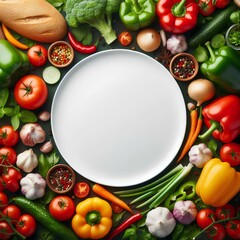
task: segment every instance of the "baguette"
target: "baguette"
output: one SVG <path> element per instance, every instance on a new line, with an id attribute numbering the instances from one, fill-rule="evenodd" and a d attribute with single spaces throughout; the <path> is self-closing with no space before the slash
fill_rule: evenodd
<path id="1" fill-rule="evenodd" d="M 0 28 L 0 39 L 5 39 L 5 38 L 1 25 Z"/>
<path id="2" fill-rule="evenodd" d="M 67 32 L 67 24 L 64 17 L 51 4 L 44 0 L 0 0 L 0 21 L 9 28 L 21 35 L 25 37 L 39 42 L 50 43 L 60 40 L 64 37 Z"/>

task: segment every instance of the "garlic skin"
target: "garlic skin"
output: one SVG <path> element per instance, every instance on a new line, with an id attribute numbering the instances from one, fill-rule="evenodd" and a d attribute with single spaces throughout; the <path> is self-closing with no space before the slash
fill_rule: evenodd
<path id="1" fill-rule="evenodd" d="M 196 206 L 192 201 L 188 200 L 185 201 L 181 200 L 182 201 L 177 201 L 174 206 L 173 213 L 173 215 L 177 221 L 178 220 L 181 223 L 187 225 L 191 223 L 196 219 L 197 213 L 198 212 Z"/>
<path id="2" fill-rule="evenodd" d="M 30 173 L 20 180 L 21 190 L 25 197 L 29 199 L 30 200 L 34 200 L 43 197 L 45 193 L 46 183 L 46 182 L 39 173 Z"/>
<path id="3" fill-rule="evenodd" d="M 19 169 L 23 170 L 23 171 L 28 173 L 34 171 L 32 170 L 38 166 L 38 160 L 37 156 L 33 151 L 32 149 L 28 149 L 30 150 L 25 150 L 25 151 L 19 154 L 18 153 L 16 164 Z"/>
<path id="4" fill-rule="evenodd" d="M 185 36 L 183 35 L 172 35 L 167 41 L 167 49 L 173 54 L 181 53 L 182 52 L 186 51 L 188 46 L 187 47 L 187 42 Z"/>
<path id="5" fill-rule="evenodd" d="M 42 127 L 37 123 L 28 123 L 24 125 L 23 125 L 22 129 L 21 129 L 19 134 L 22 141 L 26 146 L 34 146 L 38 143 L 41 143 L 45 141 L 46 135 L 46 134 Z"/>
<path id="6" fill-rule="evenodd" d="M 189 156 L 189 162 L 193 164 L 197 167 L 199 168 L 203 168 L 207 161 L 210 161 L 208 160 L 212 159 L 213 155 L 212 151 L 208 148 L 206 144 L 202 143 L 200 143 L 200 144 L 192 146 L 188 154 Z"/>
<path id="7" fill-rule="evenodd" d="M 145 223 L 148 228 L 149 232 L 154 236 L 161 238 L 163 238 L 167 236 L 172 232 L 176 225 L 176 221 L 173 216 L 173 215 L 168 208 L 164 207 L 158 207 L 154 209 L 149 211 L 147 214 Z"/>

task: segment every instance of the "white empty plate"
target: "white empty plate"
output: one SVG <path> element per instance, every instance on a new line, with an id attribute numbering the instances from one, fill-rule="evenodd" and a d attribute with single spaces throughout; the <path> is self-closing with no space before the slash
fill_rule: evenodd
<path id="1" fill-rule="evenodd" d="M 74 66 L 65 76 L 56 91 L 52 105 L 52 116 L 51 121 L 54 140 L 62 156 L 73 169 L 85 178 L 104 185 L 119 187 L 135 185 L 149 180 L 165 169 L 172 161 L 176 155 L 182 143 L 186 127 L 186 112 L 184 99 L 178 85 L 167 69 L 151 57 L 136 51 L 116 49 L 99 52 L 84 59 Z"/>

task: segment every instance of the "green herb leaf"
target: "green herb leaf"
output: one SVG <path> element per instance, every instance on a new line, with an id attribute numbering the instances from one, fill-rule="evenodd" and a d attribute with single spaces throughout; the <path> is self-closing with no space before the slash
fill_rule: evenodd
<path id="1" fill-rule="evenodd" d="M 200 45 L 194 50 L 193 56 L 194 55 L 198 62 L 204 62 L 208 60 L 209 59 L 208 52 L 206 48 Z"/>
<path id="2" fill-rule="evenodd" d="M 18 129 L 20 125 L 20 121 L 18 115 L 13 115 L 15 116 L 11 117 L 11 123 L 15 131 L 16 130 Z"/>
<path id="3" fill-rule="evenodd" d="M 54 6 L 58 11 L 62 11 L 66 8 L 65 7 L 66 0 L 47 0 L 50 4 Z"/>
<path id="4" fill-rule="evenodd" d="M 3 107 L 0 107 L 0 118 L 4 117 L 5 113 Z"/>
<path id="5" fill-rule="evenodd" d="M 73 34 L 77 41 L 78 41 L 85 45 L 90 45 L 92 43 L 93 37 L 91 32 L 91 28 L 90 27 L 85 25 L 82 25 L 77 28 L 72 28 L 71 30 Z"/>
<path id="6" fill-rule="evenodd" d="M 1 88 L 0 91 L 0 107 L 4 107 L 6 104 L 9 96 L 9 92 L 8 88 Z"/>
<path id="7" fill-rule="evenodd" d="M 113 221 L 113 225 L 114 227 L 118 225 L 122 219 L 123 215 L 127 212 L 125 211 L 123 211 L 117 214 L 115 212 L 112 217 Z"/>
<path id="8" fill-rule="evenodd" d="M 122 239 L 138 239 L 137 236 L 137 228 L 136 227 L 132 227 L 132 228 L 125 229 L 127 230 L 125 231 L 123 236 Z"/>
<path id="9" fill-rule="evenodd" d="M 19 117 L 20 121 L 22 121 L 24 123 L 31 122 L 35 122 L 37 121 L 37 117 L 33 112 L 26 110 L 22 110 L 21 112 L 20 110 Z"/>
<path id="10" fill-rule="evenodd" d="M 13 117 L 15 114 L 14 108 L 12 107 L 4 107 L 3 110 L 5 115 L 9 117 Z"/>

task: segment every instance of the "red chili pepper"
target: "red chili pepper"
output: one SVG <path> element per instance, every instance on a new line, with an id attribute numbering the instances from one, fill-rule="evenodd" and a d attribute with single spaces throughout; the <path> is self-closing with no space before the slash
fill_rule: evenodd
<path id="1" fill-rule="evenodd" d="M 77 41 L 74 36 L 71 32 L 68 32 L 68 38 L 71 45 L 75 50 L 81 53 L 88 54 L 90 54 L 96 52 L 97 48 L 96 45 L 85 45 L 80 42 Z"/>
<path id="2" fill-rule="evenodd" d="M 198 16 L 199 9 L 197 3 L 193 0 L 160 0 L 162 1 L 158 1 L 157 8 L 157 14 L 159 18 L 159 22 L 162 28 L 166 31 L 178 34 L 183 33 L 193 28 L 197 24 Z"/>
<path id="3" fill-rule="evenodd" d="M 218 98 L 208 105 L 204 107 L 202 113 L 204 117 L 204 121 L 206 125 L 209 129 L 203 134 L 198 137 L 202 140 L 206 140 L 211 134 L 217 139 L 225 143 L 229 143 L 239 136 L 240 132 L 240 97 L 233 95 L 229 95 Z"/>
<path id="4" fill-rule="evenodd" d="M 116 236 L 122 232 L 132 224 L 136 222 L 141 219 L 142 219 L 143 215 L 141 213 L 137 213 L 133 215 L 126 220 L 120 225 L 112 231 L 108 237 L 105 239 L 110 240 L 111 240 Z"/>

